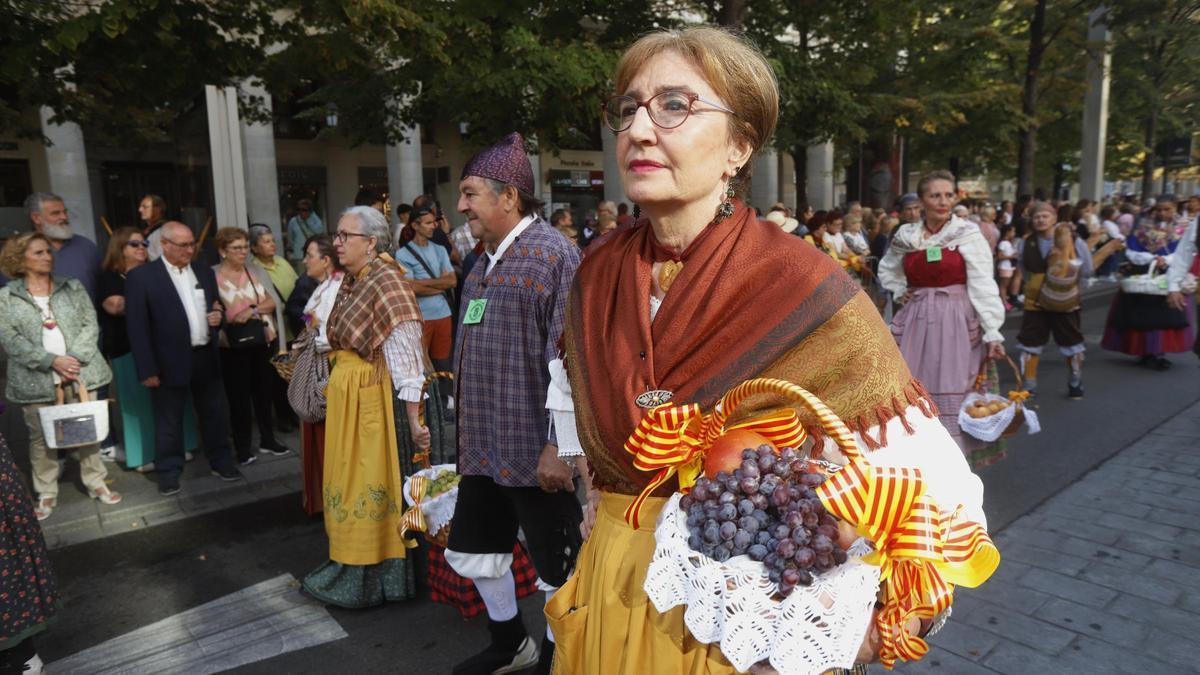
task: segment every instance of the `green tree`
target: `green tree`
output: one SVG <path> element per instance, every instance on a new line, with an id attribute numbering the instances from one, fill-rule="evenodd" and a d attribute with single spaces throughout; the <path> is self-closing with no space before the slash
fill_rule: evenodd
<path id="1" fill-rule="evenodd" d="M 0 5 L 0 20 L 10 27 L 0 39 L 4 55 L 0 71 L 0 127 L 24 137 L 41 137 L 40 126 L 27 113 L 47 105 L 54 111 L 54 121 L 71 121 L 87 127 L 91 138 L 114 145 L 142 145 L 171 138 L 179 120 L 196 108 L 205 84 L 227 85 L 254 74 L 262 62 L 262 50 L 275 39 L 279 24 L 272 19 L 276 3 L 263 0 L 110 0 L 92 2 L 13 0 Z M 262 116 L 261 102 L 245 99 L 245 111 L 252 116 Z"/>
<path id="2" fill-rule="evenodd" d="M 1154 194 L 1154 173 L 1157 167 L 1156 146 L 1163 139 L 1171 136 L 1190 135 L 1200 128 L 1200 3 L 1182 0 L 1126 0 L 1115 5 L 1111 17 L 1111 25 L 1114 32 L 1112 117 L 1109 136 L 1110 146 L 1117 147 L 1113 162 L 1127 171 L 1139 158 L 1143 197 Z"/>

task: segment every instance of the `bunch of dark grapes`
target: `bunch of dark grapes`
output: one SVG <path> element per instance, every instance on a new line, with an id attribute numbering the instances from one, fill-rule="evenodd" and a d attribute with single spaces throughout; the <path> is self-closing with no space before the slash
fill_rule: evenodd
<path id="1" fill-rule="evenodd" d="M 771 446 L 764 445 L 743 450 L 741 465 L 731 474 L 722 470 L 712 478 L 700 477 L 689 493 L 681 499 L 680 506 L 686 512 L 690 548 L 722 563 L 735 556 L 748 555 L 752 560 L 764 563 L 771 581 L 776 584 L 780 594 L 787 596 L 795 586 L 810 586 L 814 576 L 847 561 L 846 552 L 838 546 L 838 521 L 827 512 L 814 491 L 826 478 L 822 473 L 811 472 L 809 463 L 794 448 L 786 448 L 777 454 Z"/>

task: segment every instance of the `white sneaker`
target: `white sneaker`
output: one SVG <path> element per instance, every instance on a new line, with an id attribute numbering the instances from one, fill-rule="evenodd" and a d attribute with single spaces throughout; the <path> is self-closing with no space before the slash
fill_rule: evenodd
<path id="1" fill-rule="evenodd" d="M 42 675 L 44 664 L 40 656 L 36 654 L 23 664 L 22 675 Z"/>
<path id="2" fill-rule="evenodd" d="M 100 449 L 99 454 L 102 460 L 106 462 L 115 462 L 119 461 L 118 455 L 119 453 L 117 444 L 111 444 L 113 445 L 102 446 Z"/>
<path id="3" fill-rule="evenodd" d="M 539 648 L 536 642 L 530 637 L 526 637 L 521 644 L 518 650 L 509 665 L 500 667 L 493 671 L 493 675 L 502 675 L 521 671 L 531 667 L 537 663 L 539 658 Z"/>

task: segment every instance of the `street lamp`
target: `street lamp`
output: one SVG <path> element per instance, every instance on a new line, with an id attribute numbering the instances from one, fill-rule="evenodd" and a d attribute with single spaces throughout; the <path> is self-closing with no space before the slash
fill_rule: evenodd
<path id="1" fill-rule="evenodd" d="M 331 102 L 326 105 L 326 123 L 329 128 L 336 128 L 338 125 L 338 108 L 336 104 Z"/>

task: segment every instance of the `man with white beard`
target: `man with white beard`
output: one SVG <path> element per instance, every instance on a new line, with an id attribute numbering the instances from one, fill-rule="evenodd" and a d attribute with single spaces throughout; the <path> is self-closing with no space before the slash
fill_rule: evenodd
<path id="1" fill-rule="evenodd" d="M 24 204 L 34 229 L 49 238 L 53 247 L 54 263 L 54 275 L 78 279 L 94 302 L 100 262 L 100 254 L 95 243 L 88 239 L 74 234 L 70 226 L 67 209 L 62 198 L 52 193 L 35 192 L 26 199 Z"/>

